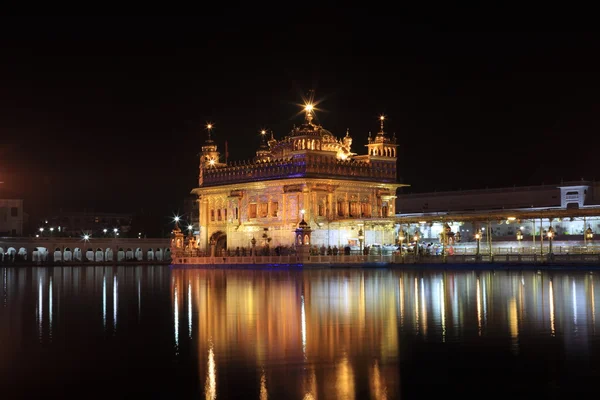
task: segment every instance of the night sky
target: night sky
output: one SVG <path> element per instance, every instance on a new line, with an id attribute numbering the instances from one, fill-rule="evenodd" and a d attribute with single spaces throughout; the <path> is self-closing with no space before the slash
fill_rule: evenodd
<path id="1" fill-rule="evenodd" d="M 450 32 L 444 27 L 397 24 L 394 20 L 318 19 L 312 24 L 274 21 L 225 23 L 221 18 L 107 18 L 90 20 L 81 17 L 1 19 L 0 96 L 0 180 L 5 188 L 26 198 L 26 211 L 33 216 L 61 208 L 135 213 L 143 209 L 165 218 L 173 214 L 197 182 L 198 154 L 206 136 L 205 123 L 215 123 L 214 136 L 224 153 L 224 141 L 228 140 L 230 161 L 254 157 L 261 128 L 273 129 L 278 139 L 302 121 L 301 100 L 312 88 L 319 104 L 318 121 L 340 138 L 350 128 L 355 152 L 363 153 L 368 131 L 378 132 L 378 114 L 388 115 L 387 131 L 399 137 L 399 181 L 412 185 L 410 192 L 553 183 L 561 181 L 599 178 L 596 135 L 600 127 L 600 80 L 599 39 L 597 34 Z"/>

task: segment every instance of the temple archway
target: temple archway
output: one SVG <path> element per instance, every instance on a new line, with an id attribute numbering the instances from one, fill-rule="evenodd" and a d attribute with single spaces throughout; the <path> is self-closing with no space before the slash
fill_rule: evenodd
<path id="1" fill-rule="evenodd" d="M 220 255 L 221 255 L 223 251 L 227 249 L 227 236 L 225 232 L 221 231 L 216 231 L 211 235 L 210 239 L 210 243 L 215 243 L 215 255 L 219 256 Z"/>

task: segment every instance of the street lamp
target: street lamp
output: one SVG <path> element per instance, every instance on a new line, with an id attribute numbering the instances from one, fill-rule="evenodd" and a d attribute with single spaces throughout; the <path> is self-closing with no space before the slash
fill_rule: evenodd
<path id="1" fill-rule="evenodd" d="M 40 227 L 39 230 L 41 236 L 43 236 L 44 228 L 42 227 Z"/>
<path id="2" fill-rule="evenodd" d="M 400 255 L 403 256 L 402 245 L 402 244 L 406 237 L 404 231 L 401 230 L 398 237 L 400 245 L 399 247 L 400 249 Z"/>
<path id="3" fill-rule="evenodd" d="M 50 232 L 51 237 L 54 230 L 54 228 L 52 227 L 49 228 Z"/>
<path id="4" fill-rule="evenodd" d="M 364 235 L 363 230 L 361 227 L 358 232 L 358 237 L 360 245 L 360 249 L 361 255 L 363 252 L 363 247 Z"/>
<path id="5" fill-rule="evenodd" d="M 105 228 L 103 230 L 104 235 L 105 234 L 106 234 L 108 230 Z"/>
<path id="6" fill-rule="evenodd" d="M 420 235 L 419 231 L 415 231 L 413 238 L 415 242 L 415 248 L 414 246 L 415 255 L 415 259 L 418 258 L 419 250 L 419 243 Z"/>
<path id="7" fill-rule="evenodd" d="M 479 256 L 480 252 L 480 241 L 482 236 L 481 231 L 482 230 L 478 230 L 475 235 L 475 237 L 477 244 L 476 252 L 476 256 Z"/>
<path id="8" fill-rule="evenodd" d="M 554 234 L 555 232 L 551 225 L 547 232 L 547 237 L 549 241 L 549 254 L 551 257 L 552 253 L 552 243 L 554 236 Z"/>

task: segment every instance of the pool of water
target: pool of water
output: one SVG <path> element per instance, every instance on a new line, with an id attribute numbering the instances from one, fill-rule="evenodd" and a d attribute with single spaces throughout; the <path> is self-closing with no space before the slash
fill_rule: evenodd
<path id="1" fill-rule="evenodd" d="M 0 303 L 0 393 L 3 398 L 130 398 L 138 395 L 146 398 L 269 399 L 375 399 L 447 397 L 563 398 L 595 393 L 600 376 L 599 271 L 527 271 L 350 269 L 293 271 L 192 269 L 172 269 L 167 266 L 85 267 L 34 267 L 0 268 L 2 283 Z"/>

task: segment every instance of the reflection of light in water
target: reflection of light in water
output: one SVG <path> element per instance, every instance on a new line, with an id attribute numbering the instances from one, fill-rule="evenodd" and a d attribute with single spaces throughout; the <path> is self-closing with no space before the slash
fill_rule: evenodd
<path id="1" fill-rule="evenodd" d="M 518 325 L 517 306 L 515 297 L 511 297 L 509 301 L 509 327 L 511 338 L 512 338 L 513 348 L 514 351 L 518 351 Z"/>
<path id="2" fill-rule="evenodd" d="M 103 326 L 105 330 L 106 328 L 106 304 L 107 300 L 106 287 L 106 277 L 104 274 L 103 279 L 103 293 L 102 306 L 103 322 Z"/>
<path id="3" fill-rule="evenodd" d="M 387 389 L 384 380 L 382 379 L 379 367 L 377 360 L 376 360 L 372 368 L 371 379 L 369 380 L 371 393 L 371 398 L 377 400 L 387 400 Z"/>
<path id="4" fill-rule="evenodd" d="M 487 324 L 487 288 L 486 281 L 484 278 L 482 285 L 482 293 L 483 313 L 483 322 Z"/>
<path id="5" fill-rule="evenodd" d="M 550 315 L 551 333 L 553 337 L 555 334 L 555 323 L 554 306 L 553 285 L 551 280 L 549 283 L 549 301 Z"/>
<path id="6" fill-rule="evenodd" d="M 117 319 L 118 299 L 118 286 L 117 277 L 115 274 L 113 281 L 113 330 L 116 331 L 117 325 Z"/>
<path id="7" fill-rule="evenodd" d="M 418 282 L 416 277 L 415 276 L 414 283 L 414 303 L 415 321 L 416 329 L 417 333 L 420 329 L 419 324 L 419 307 L 418 286 Z"/>
<path id="8" fill-rule="evenodd" d="M 441 313 L 442 335 L 442 340 L 445 341 L 446 331 L 446 316 L 445 303 L 444 292 L 445 294 L 444 288 L 444 284 L 443 277 L 440 281 L 440 301 Z"/>
<path id="9" fill-rule="evenodd" d="M 315 400 L 317 393 L 317 387 L 316 376 L 314 368 L 311 368 L 309 376 L 305 378 L 304 383 L 304 390 L 305 394 L 304 395 L 303 400 Z"/>
<path id="10" fill-rule="evenodd" d="M 212 343 L 210 343 L 209 347 L 207 376 L 206 385 L 205 391 L 207 400 L 211 400 L 216 398 L 216 368 L 213 347 Z"/>
<path id="11" fill-rule="evenodd" d="M 4 268 L 3 273 L 3 306 L 6 307 L 7 305 L 8 294 L 7 291 L 7 270 L 8 269 Z"/>
<path id="12" fill-rule="evenodd" d="M 141 314 L 141 277 L 139 277 L 138 278 L 137 296 L 138 298 L 138 319 L 140 318 Z"/>
<path id="13" fill-rule="evenodd" d="M 303 352 L 305 359 L 306 357 L 306 319 L 305 308 L 304 295 L 302 295 L 301 298 L 301 326 L 302 346 Z"/>
<path id="14" fill-rule="evenodd" d="M 481 303 L 480 282 L 480 280 L 478 276 L 476 283 L 476 295 L 477 311 L 478 327 L 478 331 L 479 335 L 481 335 L 482 327 L 482 322 Z"/>
<path id="15" fill-rule="evenodd" d="M 400 321 L 401 327 L 403 327 L 404 321 L 404 291 L 403 278 L 401 275 L 399 285 L 399 300 L 400 304 L 399 308 L 400 312 Z"/>
<path id="16" fill-rule="evenodd" d="M 50 341 L 52 338 L 52 333 L 53 313 L 53 288 L 52 277 L 50 277 L 49 280 L 49 335 Z"/>
<path id="17" fill-rule="evenodd" d="M 595 335 L 595 303 L 594 290 L 593 277 L 590 277 L 590 282 L 591 288 L 590 286 L 591 297 L 590 299 L 591 303 L 592 323 L 592 328 Z"/>
<path id="18" fill-rule="evenodd" d="M 422 319 L 423 333 L 426 337 L 427 333 L 427 308 L 425 300 L 425 296 L 424 281 L 422 277 L 421 280 L 421 313 Z"/>
<path id="19" fill-rule="evenodd" d="M 264 370 L 263 370 L 261 374 L 260 391 L 260 400 L 267 400 L 268 398 L 268 393 L 266 383 L 266 378 Z"/>
<path id="20" fill-rule="evenodd" d="M 188 284 L 188 331 L 189 337 L 191 340 L 192 336 L 192 295 L 191 280 Z"/>
<path id="21" fill-rule="evenodd" d="M 354 399 L 355 394 L 354 381 L 354 376 L 353 372 L 352 367 L 346 355 L 344 355 L 343 359 L 338 363 L 337 368 L 336 385 L 337 399 Z"/>
<path id="22" fill-rule="evenodd" d="M 179 319 L 178 298 L 178 293 L 177 284 L 175 284 L 174 291 L 174 330 L 175 344 L 178 349 L 179 342 L 179 338 L 178 334 L 179 328 Z"/>
<path id="23" fill-rule="evenodd" d="M 43 293 L 42 280 L 41 275 L 39 279 L 38 292 L 38 321 L 39 339 L 42 340 L 43 332 Z"/>
<path id="24" fill-rule="evenodd" d="M 576 333 L 577 331 L 577 307 L 576 286 L 575 281 L 573 278 L 572 287 L 572 297 L 573 317 L 574 329 Z"/>

